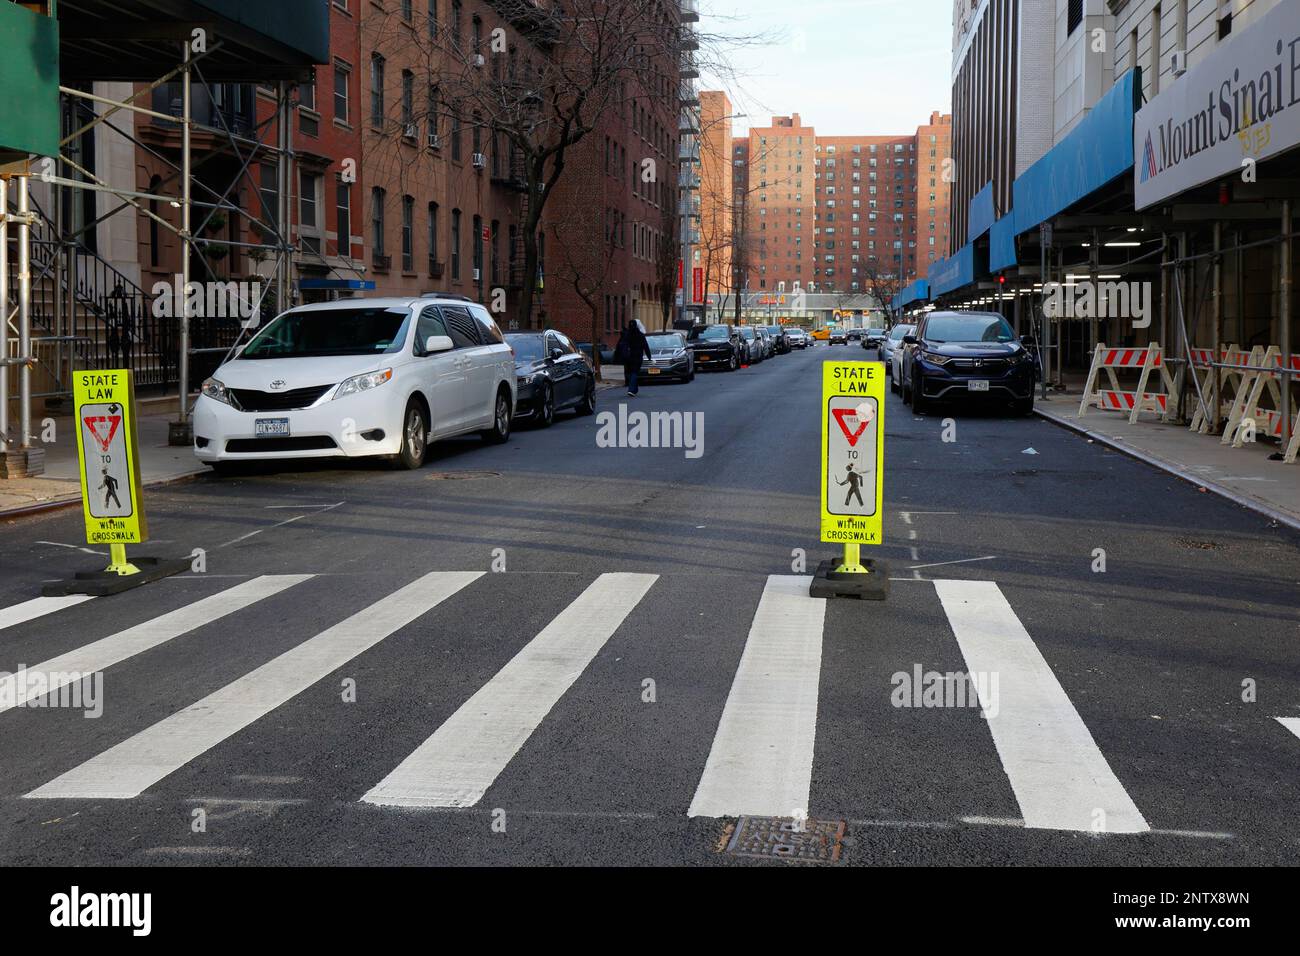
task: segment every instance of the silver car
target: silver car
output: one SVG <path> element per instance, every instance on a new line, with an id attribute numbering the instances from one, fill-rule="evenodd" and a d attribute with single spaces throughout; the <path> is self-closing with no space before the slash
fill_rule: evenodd
<path id="1" fill-rule="evenodd" d="M 893 327 L 886 338 L 881 343 L 879 349 L 880 360 L 886 364 L 886 370 L 891 380 L 891 390 L 897 393 L 899 389 L 899 383 L 901 375 L 901 346 L 903 337 L 915 331 L 915 326 L 911 324 L 900 324 Z"/>

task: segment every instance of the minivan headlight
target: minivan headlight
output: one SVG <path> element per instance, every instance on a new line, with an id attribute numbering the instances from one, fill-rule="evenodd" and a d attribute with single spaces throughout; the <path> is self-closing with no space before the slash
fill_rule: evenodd
<path id="1" fill-rule="evenodd" d="M 200 388 L 201 394 L 209 398 L 226 404 L 230 404 L 229 394 L 223 383 L 214 378 L 208 378 L 202 383 Z"/>
<path id="2" fill-rule="evenodd" d="M 392 379 L 392 368 L 387 368 L 374 372 L 366 373 L 349 378 L 340 383 L 335 392 L 333 398 L 338 399 L 348 395 L 367 391 L 377 387 Z"/>
<path id="3" fill-rule="evenodd" d="M 951 357 L 942 355 L 936 353 L 922 351 L 921 356 L 924 360 L 934 364 L 942 366 L 951 361 Z"/>

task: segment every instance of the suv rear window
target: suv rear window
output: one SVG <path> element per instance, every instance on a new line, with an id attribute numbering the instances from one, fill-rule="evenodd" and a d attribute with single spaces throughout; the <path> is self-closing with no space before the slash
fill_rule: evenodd
<path id="1" fill-rule="evenodd" d="M 477 321 L 481 332 L 481 337 L 483 344 L 497 344 L 504 343 L 504 336 L 494 320 L 481 308 L 472 308 L 471 313 Z"/>

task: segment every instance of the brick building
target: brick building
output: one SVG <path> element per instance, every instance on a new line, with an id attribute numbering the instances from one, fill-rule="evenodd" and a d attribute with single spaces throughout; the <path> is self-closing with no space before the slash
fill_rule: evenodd
<path id="1" fill-rule="evenodd" d="M 930 263 L 946 256 L 949 246 L 949 186 L 942 174 L 951 143 L 951 116 L 935 112 L 914 134 L 901 136 L 820 136 L 797 115 L 773 118 L 771 126 L 750 128 L 747 141 L 732 145 L 729 175 L 733 180 L 733 211 L 744 220 L 736 226 L 733 250 L 750 291 L 801 288 L 819 291 L 852 292 L 870 291 L 872 274 L 892 283 L 899 274 L 906 281 L 925 274 Z M 724 175 L 705 159 L 703 176 Z M 718 213 L 710 209 L 707 194 L 702 215 L 706 222 Z"/>

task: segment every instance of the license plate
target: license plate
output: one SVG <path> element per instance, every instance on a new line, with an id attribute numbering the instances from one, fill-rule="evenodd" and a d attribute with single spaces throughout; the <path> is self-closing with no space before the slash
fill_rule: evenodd
<path id="1" fill-rule="evenodd" d="M 968 390 L 971 391 L 987 392 L 989 389 L 989 380 L 972 380 L 968 382 Z"/>
<path id="2" fill-rule="evenodd" d="M 648 369 L 648 373 L 651 375 L 655 375 L 660 374 L 661 370 L 658 368 L 652 368 L 654 367 Z"/>
<path id="3" fill-rule="evenodd" d="M 712 360 L 712 357 L 707 355 L 701 355 L 697 356 L 697 360 L 701 362 L 707 362 Z"/>
<path id="4" fill-rule="evenodd" d="M 256 437 L 288 437 L 290 433 L 290 424 L 288 418 L 276 418 L 272 419 L 256 419 L 254 432 Z"/>

